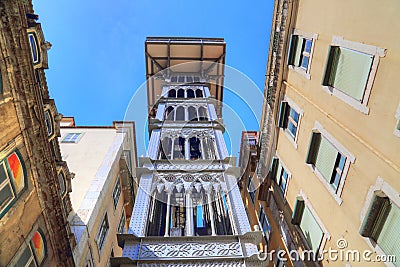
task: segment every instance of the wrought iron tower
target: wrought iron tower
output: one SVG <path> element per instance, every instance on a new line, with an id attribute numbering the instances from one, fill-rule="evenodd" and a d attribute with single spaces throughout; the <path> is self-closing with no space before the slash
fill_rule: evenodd
<path id="1" fill-rule="evenodd" d="M 124 248 L 122 257 L 111 260 L 113 266 L 260 266 L 267 264 L 258 260 L 258 248 L 262 235 L 257 226 L 252 232 L 237 184 L 239 176 L 239 168 L 235 166 L 236 159 L 229 156 L 223 135 L 222 107 L 225 51 L 226 44 L 222 38 L 166 38 L 154 37 L 146 39 L 145 46 L 150 140 L 146 157 L 141 159 L 136 174 L 139 184 L 139 188 L 128 233 L 118 235 L 119 245 Z"/>

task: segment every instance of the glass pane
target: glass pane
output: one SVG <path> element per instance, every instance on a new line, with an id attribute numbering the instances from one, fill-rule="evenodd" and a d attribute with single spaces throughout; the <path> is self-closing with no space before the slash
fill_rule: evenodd
<path id="1" fill-rule="evenodd" d="M 300 225 L 300 229 L 301 228 L 306 239 L 311 249 L 315 252 L 317 252 L 319 248 L 320 244 L 322 240 L 323 234 L 322 230 L 309 209 L 306 207 L 304 211 Z"/>
<path id="2" fill-rule="evenodd" d="M 338 168 L 342 171 L 343 171 L 345 162 L 346 159 L 343 155 L 339 154 L 340 159 L 339 161 Z"/>
<path id="3" fill-rule="evenodd" d="M 374 56 L 370 55 L 341 47 L 340 52 L 339 58 L 336 69 L 336 73 L 333 85 L 337 88 L 341 90 L 348 95 L 362 102 L 362 100 L 372 63 L 373 57 Z"/>
<path id="4" fill-rule="evenodd" d="M 290 120 L 288 124 L 288 129 L 294 138 L 295 136 L 296 138 L 297 128 Z"/>
<path id="5" fill-rule="evenodd" d="M 297 124 L 299 120 L 299 114 L 292 108 L 290 108 L 290 116 Z"/>
<path id="6" fill-rule="evenodd" d="M 66 189 L 64 176 L 62 172 L 58 175 L 58 178 L 61 190 L 61 195 L 63 196 L 65 193 Z"/>
<path id="7" fill-rule="evenodd" d="M 39 59 L 38 58 L 38 52 L 35 38 L 33 34 L 29 34 L 29 39 L 31 50 L 33 61 L 35 63 L 37 63 Z"/>
<path id="8" fill-rule="evenodd" d="M 0 190 L 0 209 L 2 209 L 10 203 L 13 198 L 13 195 L 12 190 L 10 184 L 7 184 L 4 188 Z"/>
<path id="9" fill-rule="evenodd" d="M 309 61 L 309 57 L 304 55 L 302 57 L 301 67 L 307 69 L 308 67 Z"/>
<path id="10" fill-rule="evenodd" d="M 0 186 L 3 182 L 8 181 L 8 176 L 7 176 L 5 168 L 4 163 L 0 163 Z"/>
<path id="11" fill-rule="evenodd" d="M 335 165 L 338 153 L 331 143 L 324 138 L 322 138 L 319 148 L 315 165 L 318 170 L 327 181 L 330 182 Z"/>
<path id="12" fill-rule="evenodd" d="M 44 238 L 40 232 L 38 231 L 37 230 L 31 240 L 32 241 L 33 249 L 39 264 L 42 263 L 45 257 L 46 251 L 45 245 Z"/>
<path id="13" fill-rule="evenodd" d="M 308 39 L 305 39 L 305 42 L 304 51 L 309 53 L 311 52 L 312 40 Z"/>
<path id="14" fill-rule="evenodd" d="M 14 153 L 10 155 L 7 159 L 9 167 L 11 171 L 14 184 L 15 188 L 18 194 L 25 186 L 24 173 L 21 162 L 17 154 L 14 151 Z"/>
<path id="15" fill-rule="evenodd" d="M 16 266 L 20 267 L 25 267 L 28 262 L 33 259 L 31 251 L 28 246 L 24 249 L 24 250 L 22 254 L 19 258 L 17 262 Z"/>
<path id="16" fill-rule="evenodd" d="M 400 259 L 400 241 L 399 243 L 400 237 L 400 209 L 394 204 L 392 204 L 389 214 L 386 220 L 382 230 L 377 240 L 377 242 L 380 247 L 385 253 L 387 255 L 395 255 L 397 260 Z"/>

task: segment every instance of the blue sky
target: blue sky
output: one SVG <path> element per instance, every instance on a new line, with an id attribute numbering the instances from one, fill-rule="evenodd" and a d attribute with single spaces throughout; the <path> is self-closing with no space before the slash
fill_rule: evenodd
<path id="1" fill-rule="evenodd" d="M 46 74 L 51 97 L 55 99 L 58 111 L 66 116 L 74 116 L 78 125 L 111 125 L 113 120 L 122 120 L 131 98 L 145 80 L 144 40 L 148 36 L 175 36 L 224 37 L 227 44 L 226 63 L 249 77 L 249 81 L 236 83 L 234 79 L 225 90 L 224 97 L 227 107 L 224 111 L 225 120 L 232 146 L 231 151 L 234 156 L 238 156 L 241 129 L 258 130 L 258 121 L 261 114 L 262 96 L 261 91 L 264 83 L 273 5 L 273 1 L 193 1 L 189 0 L 155 1 L 120 0 L 110 1 L 94 0 L 79 1 L 75 0 L 65 1 L 42 1 L 34 0 L 34 7 L 42 26 L 46 40 L 50 41 L 53 45 L 49 53 L 49 69 Z M 137 124 L 138 155 L 145 154 L 141 145 L 145 136 L 142 122 Z M 138 108 L 136 121 L 147 119 L 146 111 Z M 255 112 L 250 112 L 251 107 Z"/>

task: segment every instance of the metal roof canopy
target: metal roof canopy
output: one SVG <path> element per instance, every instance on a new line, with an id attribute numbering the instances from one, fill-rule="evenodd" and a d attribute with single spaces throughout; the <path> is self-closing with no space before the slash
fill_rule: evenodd
<path id="1" fill-rule="evenodd" d="M 226 48 L 226 44 L 223 38 L 172 37 L 147 37 L 145 43 L 146 72 L 148 104 L 150 110 L 157 101 L 157 95 L 161 95 L 162 91 L 162 84 L 172 76 L 185 73 L 192 74 L 199 74 L 208 81 L 212 81 L 209 85 L 210 92 L 217 100 L 222 101 L 223 95 L 224 69 Z M 180 65 L 180 64 L 192 62 L 193 63 Z"/>

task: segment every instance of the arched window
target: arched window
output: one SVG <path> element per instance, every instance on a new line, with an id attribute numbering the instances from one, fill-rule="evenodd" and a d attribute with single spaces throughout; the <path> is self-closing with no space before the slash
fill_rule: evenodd
<path id="1" fill-rule="evenodd" d="M 176 90 L 174 89 L 172 89 L 168 91 L 168 97 L 175 98 L 176 98 Z"/>
<path id="2" fill-rule="evenodd" d="M 203 97 L 203 93 L 201 89 L 197 89 L 196 92 L 196 97 L 198 98 L 202 98 Z"/>
<path id="3" fill-rule="evenodd" d="M 33 60 L 34 65 L 35 64 L 39 63 L 40 59 L 40 54 L 39 47 L 36 35 L 35 33 L 29 33 L 28 35 L 30 47 L 31 48 L 31 52 Z"/>
<path id="4" fill-rule="evenodd" d="M 173 159 L 185 159 L 185 138 L 181 137 L 179 137 L 174 140 L 174 141 Z"/>
<path id="5" fill-rule="evenodd" d="M 168 120 L 174 120 L 174 107 L 172 106 L 168 106 L 165 112 L 165 119 Z"/>
<path id="6" fill-rule="evenodd" d="M 197 111 L 195 107 L 191 106 L 189 107 L 188 108 L 189 121 L 198 121 L 197 115 Z"/>
<path id="7" fill-rule="evenodd" d="M 214 146 L 214 142 L 213 141 L 210 137 L 207 137 L 203 139 L 204 154 L 206 159 L 210 159 L 212 160 L 216 158 Z"/>
<path id="8" fill-rule="evenodd" d="M 192 89 L 188 89 L 186 92 L 187 94 L 187 98 L 195 98 L 195 94 L 193 90 Z"/>
<path id="9" fill-rule="evenodd" d="M 166 137 L 161 141 L 160 142 L 159 158 L 162 159 L 170 159 L 171 157 L 172 145 L 172 141 L 170 138 Z"/>
<path id="10" fill-rule="evenodd" d="M 4 159 L 0 163 L 0 214 L 1 214 L 12 205 L 15 200 L 19 197 L 23 190 L 26 186 L 26 174 L 24 164 L 21 156 L 18 151 L 14 151 Z"/>
<path id="11" fill-rule="evenodd" d="M 176 120 L 179 121 L 184 121 L 185 119 L 185 111 L 184 107 L 180 106 L 176 108 Z"/>
<path id="12" fill-rule="evenodd" d="M 41 264 L 44 260 L 46 256 L 47 250 L 46 246 L 46 242 L 43 234 L 41 230 L 39 228 L 34 234 L 31 240 L 31 243 L 32 249 L 36 257 L 37 263 L 40 267 Z"/>
<path id="13" fill-rule="evenodd" d="M 185 94 L 184 89 L 179 89 L 177 92 L 177 97 L 180 98 L 184 98 L 185 97 L 184 92 Z"/>
<path id="14" fill-rule="evenodd" d="M 172 194 L 171 203 L 171 221 L 170 236 L 183 236 L 186 222 L 186 209 L 185 204 L 184 193 L 182 189 L 179 193 L 179 191 L 175 188 Z"/>
<path id="15" fill-rule="evenodd" d="M 46 110 L 44 114 L 45 116 L 45 121 L 48 137 L 52 136 L 54 131 L 53 122 L 51 114 L 49 110 Z"/>
<path id="16" fill-rule="evenodd" d="M 202 121 L 207 121 L 208 119 L 207 109 L 204 107 L 199 107 L 198 111 L 199 113 L 199 120 Z"/>
<path id="17" fill-rule="evenodd" d="M 62 171 L 58 174 L 59 185 L 60 184 L 61 194 L 62 198 L 65 194 L 66 192 L 66 186 L 65 177 Z"/>
<path id="18" fill-rule="evenodd" d="M 195 160 L 201 158 L 201 156 L 200 139 L 199 139 L 196 137 L 192 137 L 189 139 L 190 145 L 190 158 L 191 160 Z"/>

